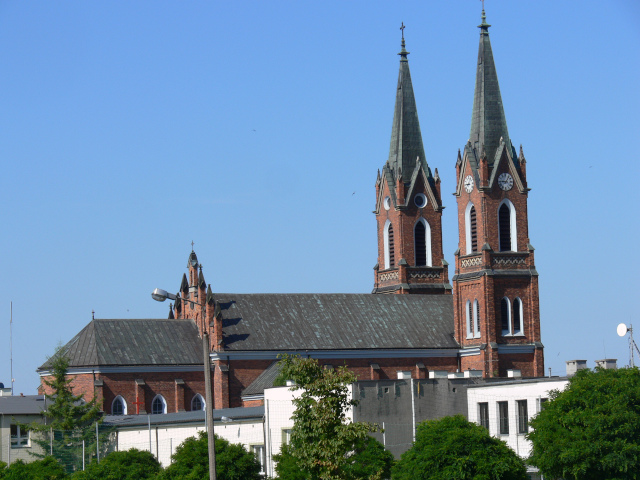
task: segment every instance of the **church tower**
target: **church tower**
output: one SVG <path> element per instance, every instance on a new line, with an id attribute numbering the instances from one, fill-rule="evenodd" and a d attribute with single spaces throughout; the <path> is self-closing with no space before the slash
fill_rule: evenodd
<path id="1" fill-rule="evenodd" d="M 464 370 L 470 368 L 483 370 L 485 377 L 505 376 L 508 369 L 521 370 L 523 376 L 544 376 L 543 347 L 540 340 L 538 277 L 534 261 L 534 250 L 529 240 L 527 210 L 528 187 L 526 177 L 526 162 L 521 146 L 518 154 L 510 141 L 488 31 L 484 9 L 480 29 L 480 39 L 470 138 L 456 161 L 457 187 L 455 194 L 457 200 L 459 232 L 459 247 L 455 255 L 455 274 L 453 279 L 455 338 L 463 348 L 460 367 Z"/>
<path id="2" fill-rule="evenodd" d="M 404 36 L 402 36 L 399 73 L 389 155 L 388 159 L 376 180 L 376 206 L 374 212 L 377 222 L 378 252 L 378 262 L 374 268 L 374 293 L 433 294 L 451 293 L 448 277 L 448 265 L 443 256 L 441 218 L 443 210 L 438 172 L 433 175 L 426 161 L 408 62 Z M 404 34 L 404 24 L 401 28 Z"/>

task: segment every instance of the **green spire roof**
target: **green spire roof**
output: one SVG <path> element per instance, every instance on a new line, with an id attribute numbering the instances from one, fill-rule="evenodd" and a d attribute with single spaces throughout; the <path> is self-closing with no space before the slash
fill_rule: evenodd
<path id="1" fill-rule="evenodd" d="M 391 137 L 389 157 L 386 166 L 395 180 L 400 176 L 405 183 L 410 180 L 416 165 L 417 157 L 422 162 L 426 172 L 430 177 L 430 173 L 426 164 L 424 150 L 416 105 L 407 56 L 410 53 L 405 50 L 404 34 L 402 38 L 400 57 L 400 64 L 395 106 Z"/>
<path id="2" fill-rule="evenodd" d="M 480 38 L 476 79 L 470 136 L 469 140 L 478 158 L 482 155 L 481 151 L 483 146 L 489 165 L 492 165 L 501 137 L 509 149 L 511 145 L 498 82 L 498 78 L 491 47 L 488 30 L 490 25 L 486 23 L 486 16 L 483 8 L 482 13 L 482 22 L 480 26 Z"/>

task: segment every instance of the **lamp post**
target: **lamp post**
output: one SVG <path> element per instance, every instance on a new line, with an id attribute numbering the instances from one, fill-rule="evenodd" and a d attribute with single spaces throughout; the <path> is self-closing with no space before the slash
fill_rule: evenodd
<path id="1" fill-rule="evenodd" d="M 211 380 L 209 338 L 208 333 L 203 329 L 202 340 L 203 344 L 204 368 L 206 396 L 205 413 L 208 436 L 209 475 L 210 480 L 216 480 L 215 438 L 214 435 L 213 410 L 213 400 L 211 396 L 212 387 Z M 163 302 L 167 299 L 177 301 L 179 297 L 164 290 L 157 288 L 150 294 L 155 301 Z M 179 299 L 201 307 L 203 320 L 205 317 L 205 305 L 186 299 L 181 298 Z"/>

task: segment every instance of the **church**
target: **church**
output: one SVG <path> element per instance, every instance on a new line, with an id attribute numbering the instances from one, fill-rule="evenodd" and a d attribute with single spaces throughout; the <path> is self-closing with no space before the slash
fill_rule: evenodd
<path id="1" fill-rule="evenodd" d="M 389 154 L 378 173 L 375 186 L 378 257 L 374 268 L 373 289 L 370 294 L 249 294 L 217 293 L 207 284 L 197 254 L 192 250 L 168 319 L 94 319 L 61 349 L 69 360 L 69 374 L 75 394 L 98 399 L 107 414 L 146 414 L 201 410 L 205 405 L 202 335 L 208 333 L 214 409 L 261 405 L 265 388 L 272 386 L 278 374 L 277 355 L 287 353 L 316 358 L 326 369 L 345 365 L 362 380 L 406 378 L 422 379 L 437 371 L 456 372 L 472 371 L 483 378 L 506 377 L 511 370 L 519 370 L 524 377 L 543 377 L 544 361 L 540 330 L 538 278 L 528 231 L 526 161 L 521 146 L 517 153 L 509 136 L 484 10 L 481 23 L 474 98 L 469 139 L 459 150 L 455 164 L 459 242 L 452 279 L 443 253 L 441 181 L 436 167 L 432 170 L 426 161 L 403 31 Z M 41 379 L 41 393 L 50 391 L 45 382 L 50 373 L 50 360 L 37 369 Z"/>

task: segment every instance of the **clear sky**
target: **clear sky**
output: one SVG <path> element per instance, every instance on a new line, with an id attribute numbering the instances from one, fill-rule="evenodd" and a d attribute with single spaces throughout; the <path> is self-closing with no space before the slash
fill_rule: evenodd
<path id="1" fill-rule="evenodd" d="M 177 292 L 192 242 L 214 292 L 371 292 L 377 253 L 374 210 L 376 170 L 387 160 L 398 70 L 401 21 L 406 25 L 405 36 L 427 160 L 442 176 L 445 257 L 453 266 L 458 237 L 454 196 L 456 155 L 469 136 L 477 54 L 481 5 L 479 1 L 216 1 L 2 2 L 0 6 L 0 233 L 1 380 L 10 385 L 9 306 L 13 300 L 13 361 L 16 393 L 34 394 L 39 381 L 35 370 L 59 343 L 66 343 L 90 321 L 93 309 L 97 318 L 164 318 L 169 305 L 154 302 L 149 295 L 155 286 Z M 528 165 L 530 236 L 540 277 L 541 324 L 547 369 L 563 375 L 565 360 L 615 358 L 623 365 L 629 363 L 628 341 L 615 335 L 618 322 L 635 323 L 640 343 L 638 259 L 638 142 L 640 135 L 640 4 L 637 0 L 597 1 L 486 1 L 485 7 L 509 130 L 515 148 L 522 144 Z"/>

